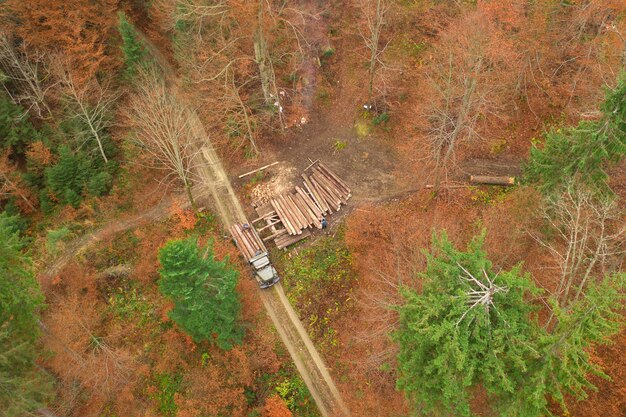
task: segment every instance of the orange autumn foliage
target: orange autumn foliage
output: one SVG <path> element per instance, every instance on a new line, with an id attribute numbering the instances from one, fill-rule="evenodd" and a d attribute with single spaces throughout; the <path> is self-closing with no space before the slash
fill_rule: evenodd
<path id="1" fill-rule="evenodd" d="M 13 32 L 23 40 L 26 48 L 51 55 L 62 54 L 70 65 L 70 70 L 78 77 L 77 82 L 81 84 L 95 75 L 97 71 L 114 67 L 117 51 L 111 48 L 110 37 L 115 36 L 117 0 L 102 0 L 95 2 L 87 0 L 70 0 L 66 1 L 54 0 L 9 0 L 4 4 L 11 18 Z"/>
<path id="2" fill-rule="evenodd" d="M 263 409 L 262 417 L 293 417 L 292 413 L 287 407 L 283 400 L 279 396 L 275 395 L 270 397 L 265 401 L 265 405 Z"/>
<path id="3" fill-rule="evenodd" d="M 191 230 L 195 227 L 197 220 L 194 210 L 186 209 L 181 206 L 180 202 L 175 200 L 172 204 L 170 209 L 170 213 L 177 223 L 177 226 L 183 230 Z"/>

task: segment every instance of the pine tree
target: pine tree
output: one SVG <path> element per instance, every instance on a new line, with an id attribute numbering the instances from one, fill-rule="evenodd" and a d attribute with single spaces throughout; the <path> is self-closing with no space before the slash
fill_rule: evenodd
<path id="1" fill-rule="evenodd" d="M 59 160 L 56 164 L 45 171 L 47 185 L 50 190 L 61 203 L 66 204 L 70 204 L 74 207 L 78 207 L 81 201 L 85 184 L 91 173 L 89 162 L 78 153 L 75 154 L 68 146 L 63 145 L 59 149 Z"/>
<path id="2" fill-rule="evenodd" d="M 138 68 L 146 57 L 146 51 L 138 37 L 136 30 L 132 24 L 128 20 L 126 16 L 122 11 L 118 13 L 119 20 L 118 29 L 122 39 L 122 50 L 124 55 L 126 67 L 125 75 L 131 79 L 136 75 Z"/>
<path id="3" fill-rule="evenodd" d="M 235 289 L 238 278 L 238 272 L 230 267 L 226 261 L 216 261 L 211 247 L 206 248 L 205 253 L 201 253 L 195 239 L 191 239 L 171 241 L 159 251 L 159 260 L 161 264 L 159 286 L 162 293 L 173 300 L 175 304 L 174 308 L 170 313 L 170 318 L 183 328 L 197 342 L 208 340 L 223 349 L 230 349 L 235 344 L 240 344 L 243 337 L 243 329 L 238 322 L 241 307 L 238 294 Z"/>
<path id="4" fill-rule="evenodd" d="M 2 212 L 0 216 L 0 408 L 5 416 L 22 416 L 42 406 L 50 391 L 47 382 L 37 369 L 34 362 L 37 356 L 35 345 L 39 335 L 38 312 L 43 304 L 43 296 L 30 268 L 30 259 L 23 251 L 24 244 L 17 231 L 19 226 L 17 219 Z"/>

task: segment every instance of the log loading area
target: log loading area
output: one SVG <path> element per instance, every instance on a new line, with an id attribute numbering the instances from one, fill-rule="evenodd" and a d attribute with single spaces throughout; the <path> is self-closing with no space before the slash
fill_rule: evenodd
<path id="1" fill-rule="evenodd" d="M 317 161 L 304 170 L 302 176 L 303 181 L 302 186 L 296 186 L 293 191 L 273 198 L 268 202 L 256 208 L 258 217 L 251 222 L 259 234 L 268 234 L 261 239 L 266 242 L 272 239 L 280 250 L 311 235 L 311 230 L 315 228 L 322 229 L 322 221 L 326 216 L 339 211 L 351 196 L 351 190 L 340 178 L 321 162 Z"/>

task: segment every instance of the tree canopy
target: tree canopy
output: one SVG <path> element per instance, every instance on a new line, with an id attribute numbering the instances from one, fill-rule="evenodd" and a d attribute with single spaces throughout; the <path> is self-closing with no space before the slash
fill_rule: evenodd
<path id="1" fill-rule="evenodd" d="M 618 78 L 617 86 L 613 89 L 607 91 L 605 100 L 601 106 L 602 118 L 598 121 L 581 121 L 577 126 L 550 130 L 546 135 L 543 149 L 536 146 L 531 147 L 530 159 L 526 169 L 526 175 L 532 182 L 538 182 L 541 190 L 545 192 L 553 191 L 568 181 L 573 178 L 583 183 L 605 189 L 608 176 L 605 171 L 608 163 L 618 161 L 626 152 L 626 72 Z"/>
<path id="2" fill-rule="evenodd" d="M 24 241 L 19 237 L 17 218 L 2 212 L 0 216 L 0 409 L 9 416 L 22 416 L 43 405 L 49 391 L 45 380 L 35 366 L 35 360 L 38 356 L 35 347 L 39 335 L 38 312 L 43 304 L 43 296 L 30 268 L 30 258 L 23 253 Z"/>
<path id="3" fill-rule="evenodd" d="M 215 259 L 211 245 L 201 252 L 195 239 L 169 241 L 159 252 L 159 260 L 161 264 L 159 287 L 162 293 L 174 301 L 175 305 L 169 316 L 175 322 L 197 342 L 207 340 L 227 350 L 242 342 L 244 332 L 238 321 L 241 307 L 238 294 L 235 289 L 238 278 L 238 272 L 228 265 L 227 260 L 219 261 Z"/>
<path id="4" fill-rule="evenodd" d="M 541 293 L 519 265 L 508 271 L 495 271 L 482 247 L 484 235 L 473 239 L 466 252 L 457 250 L 443 233 L 434 237 L 434 251 L 427 255 L 428 265 L 423 275 L 423 294 L 407 288 L 401 289 L 405 303 L 399 307 L 400 327 L 393 336 L 401 348 L 398 356 L 399 370 L 398 387 L 404 391 L 415 409 L 429 413 L 444 412 L 471 417 L 472 388 L 482 386 L 488 393 L 494 408 L 499 410 L 502 416 L 537 417 L 550 413 L 547 396 L 554 398 L 565 408 L 563 397 L 566 392 L 582 398 L 591 386 L 586 375 L 591 372 L 600 374 L 599 368 L 590 362 L 586 350 L 593 342 L 604 342 L 619 330 L 619 315 L 612 310 L 623 298 L 624 278 L 611 278 L 589 289 L 588 294 L 562 311 L 555 306 L 558 324 L 549 330 L 540 325 L 535 313 L 539 308 L 530 298 Z"/>

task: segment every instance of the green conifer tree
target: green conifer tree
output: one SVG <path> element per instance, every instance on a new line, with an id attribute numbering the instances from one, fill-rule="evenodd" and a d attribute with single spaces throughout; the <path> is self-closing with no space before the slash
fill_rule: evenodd
<path id="1" fill-rule="evenodd" d="M 47 185 L 50 190 L 59 201 L 64 204 L 70 204 L 74 207 L 78 207 L 81 201 L 86 182 L 91 178 L 92 172 L 89 161 L 84 158 L 82 154 L 73 152 L 68 146 L 62 145 L 59 149 L 59 158 L 56 164 L 45 171 Z"/>
<path id="2" fill-rule="evenodd" d="M 183 328 L 196 342 L 208 340 L 223 349 L 230 349 L 235 344 L 241 344 L 244 330 L 238 322 L 241 307 L 238 294 L 235 289 L 238 278 L 238 272 L 229 266 L 227 261 L 216 261 L 210 245 L 202 255 L 194 238 L 183 240 L 176 240 L 168 243 L 159 251 L 159 260 L 161 264 L 159 286 L 162 293 L 173 300 L 175 304 L 174 308 L 170 313 L 170 318 Z"/>
<path id="3" fill-rule="evenodd" d="M 416 411 L 437 415 L 472 416 L 470 406 L 472 389 L 481 386 L 488 392 L 493 407 L 503 417 L 538 417 L 551 414 L 548 398 L 555 399 L 566 411 L 565 394 L 572 394 L 577 398 L 584 398 L 586 390 L 594 386 L 587 379 L 590 373 L 602 375 L 600 368 L 589 361 L 588 350 L 592 343 L 606 343 L 621 327 L 621 316 L 614 310 L 624 303 L 624 274 L 609 277 L 600 283 L 592 285 L 584 295 L 564 309 L 559 309 L 556 302 L 552 301 L 558 324 L 551 328 L 541 327 L 535 312 L 538 308 L 529 300 L 539 291 L 519 266 L 507 271 L 495 273 L 482 248 L 482 235 L 473 240 L 466 252 L 456 250 L 443 233 L 434 239 L 434 252 L 428 255 L 427 269 L 423 274 L 423 293 L 407 289 L 401 290 L 406 303 L 399 307 L 400 327 L 393 336 L 399 345 L 398 366 L 399 374 L 398 387 L 404 391 Z"/>
<path id="4" fill-rule="evenodd" d="M 29 144 L 37 140 L 39 136 L 37 131 L 30 122 L 28 118 L 28 113 L 20 106 L 15 104 L 8 98 L 4 95 L 0 95 L 0 149 L 10 149 L 17 154 L 23 154 Z"/>
<path id="5" fill-rule="evenodd" d="M 36 409 L 43 406 L 50 392 L 47 379 L 42 376 L 35 365 L 37 354 L 35 345 L 39 336 L 38 313 L 43 304 L 43 296 L 30 268 L 30 259 L 23 251 L 24 243 L 18 234 L 18 220 L 4 212 L 0 214 L 0 408 L 2 415 L 10 417 L 28 415 Z"/>
<path id="6" fill-rule="evenodd" d="M 136 29 L 128 20 L 123 11 L 118 13 L 119 20 L 118 29 L 122 39 L 122 50 L 124 55 L 126 67 L 125 75 L 131 79 L 136 75 L 138 68 L 142 63 L 146 57 L 146 51 L 139 38 Z"/>
<path id="7" fill-rule="evenodd" d="M 561 188 L 573 178 L 577 182 L 596 187 L 601 191 L 607 191 L 605 167 L 610 163 L 619 161 L 626 152 L 626 72 L 619 77 L 616 88 L 607 91 L 606 98 L 601 107 L 603 117 L 598 121 L 582 121 L 577 126 L 554 129 L 546 133 L 545 140 L 542 148 L 535 146 L 531 147 L 530 158 L 525 170 L 525 175 L 529 181 L 538 183 L 541 190 L 545 193 L 550 193 Z"/>

